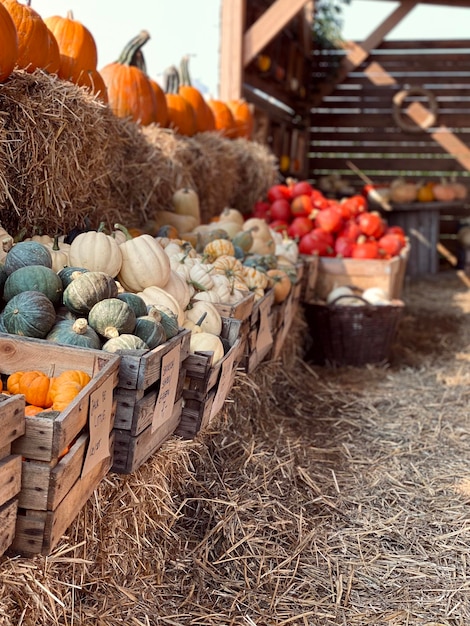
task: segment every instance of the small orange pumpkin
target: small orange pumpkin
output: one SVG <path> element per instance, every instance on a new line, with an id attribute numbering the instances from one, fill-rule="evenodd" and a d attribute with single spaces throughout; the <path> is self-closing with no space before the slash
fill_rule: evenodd
<path id="1" fill-rule="evenodd" d="M 53 410 L 61 411 L 65 410 L 72 401 L 80 392 L 83 388 L 81 384 L 73 380 L 69 380 L 60 385 L 55 387 L 53 400 L 52 407 Z"/>
<path id="2" fill-rule="evenodd" d="M 29 404 L 25 404 L 25 416 L 33 416 L 38 414 L 39 413 L 44 411 L 44 407 Z"/>
<path id="3" fill-rule="evenodd" d="M 24 372 L 22 371 L 18 371 L 13 373 L 8 376 L 6 384 L 7 386 L 7 390 L 12 394 L 20 394 L 19 387 L 19 383 L 22 376 Z"/>
<path id="4" fill-rule="evenodd" d="M 19 393 L 25 395 L 25 401 L 30 404 L 47 408 L 51 405 L 49 395 L 50 378 L 43 372 L 34 370 L 31 370 L 23 373 L 19 380 Z"/>
<path id="5" fill-rule="evenodd" d="M 242 99 L 238 100 L 230 100 L 226 102 L 231 111 L 235 121 L 235 128 L 236 126 L 235 136 L 248 139 L 251 139 L 254 127 L 254 119 L 249 105 L 245 100 Z"/>
<path id="6" fill-rule="evenodd" d="M 221 132 L 226 138 L 233 138 L 236 136 L 237 130 L 235 119 L 228 105 L 223 101 L 215 99 L 209 99 L 207 102 L 214 115 L 215 125 L 215 129 Z"/>
<path id="7" fill-rule="evenodd" d="M 269 278 L 274 294 L 274 301 L 277 305 L 285 301 L 289 295 L 292 288 L 292 283 L 288 275 L 284 270 L 278 268 L 276 269 L 271 269 L 267 271 L 267 275 Z"/>
<path id="8" fill-rule="evenodd" d="M 185 136 L 193 136 L 197 131 L 197 122 L 195 110 L 189 101 L 179 93 L 180 81 L 177 67 L 173 66 L 166 69 L 165 76 L 165 95 L 167 104 L 168 116 L 168 126 L 173 129 L 178 133 Z"/>
<path id="9" fill-rule="evenodd" d="M 203 132 L 215 129 L 215 121 L 212 111 L 200 91 L 192 85 L 189 70 L 189 57 L 185 56 L 181 61 L 180 70 L 181 68 L 181 82 L 179 88 L 178 93 L 189 102 L 195 111 L 196 121 L 196 132 Z"/>

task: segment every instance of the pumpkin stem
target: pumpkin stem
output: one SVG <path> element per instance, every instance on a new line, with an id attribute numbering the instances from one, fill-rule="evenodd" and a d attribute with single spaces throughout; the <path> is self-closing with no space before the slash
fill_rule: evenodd
<path id="1" fill-rule="evenodd" d="M 130 40 L 124 48 L 117 60 L 117 64 L 128 65 L 134 65 L 139 66 L 137 64 L 132 62 L 136 54 L 142 47 L 150 38 L 150 34 L 146 30 L 142 30 L 137 36 Z"/>
<path id="2" fill-rule="evenodd" d="M 74 18 L 73 12 L 72 10 L 68 10 L 66 14 L 66 16 L 68 19 L 73 20 Z"/>
<path id="3" fill-rule="evenodd" d="M 60 249 L 59 244 L 59 236 L 57 235 L 55 235 L 53 239 L 53 243 L 52 250 L 57 251 L 61 250 Z"/>
<path id="4" fill-rule="evenodd" d="M 192 86 L 191 78 L 189 71 L 189 57 L 190 56 L 186 55 L 182 57 L 180 64 L 180 72 L 181 84 L 185 86 Z"/>
<path id="5" fill-rule="evenodd" d="M 23 228 L 15 235 L 14 240 L 15 243 L 19 242 L 23 240 L 26 234 L 26 228 Z"/>
<path id="6" fill-rule="evenodd" d="M 207 316 L 207 311 L 205 311 L 201 316 L 197 322 L 196 321 L 196 326 L 199 326 L 199 328 L 204 321 Z"/>
<path id="7" fill-rule="evenodd" d="M 97 232 L 104 232 L 105 228 L 105 222 L 100 222 L 100 223 L 97 229 Z"/>
<path id="8" fill-rule="evenodd" d="M 81 335 L 86 333 L 88 327 L 88 323 L 86 318 L 77 318 L 74 322 L 72 326 L 72 330 L 76 333 Z"/>
<path id="9" fill-rule="evenodd" d="M 165 93 L 172 94 L 178 94 L 180 83 L 180 79 L 177 67 L 173 65 L 165 69 L 164 76 L 164 89 Z"/>
<path id="10" fill-rule="evenodd" d="M 114 226 L 114 228 L 123 232 L 126 237 L 127 241 L 128 240 L 134 239 L 133 238 L 129 231 L 124 225 L 117 223 Z"/>

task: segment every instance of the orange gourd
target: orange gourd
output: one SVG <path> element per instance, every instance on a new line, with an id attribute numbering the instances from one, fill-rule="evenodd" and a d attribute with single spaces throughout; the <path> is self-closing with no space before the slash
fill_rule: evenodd
<path id="1" fill-rule="evenodd" d="M 215 130 L 217 130 L 227 138 L 234 138 L 237 132 L 236 123 L 233 115 L 227 104 L 223 101 L 215 99 L 211 99 L 207 101 L 209 106 L 213 113 L 215 122 Z"/>
<path id="2" fill-rule="evenodd" d="M 64 383 L 72 381 L 77 383 L 84 387 L 90 382 L 91 378 L 89 374 L 84 371 L 80 370 L 66 370 L 58 375 L 55 380 L 56 381 L 56 385 L 60 385 Z"/>
<path id="3" fill-rule="evenodd" d="M 235 136 L 248 139 L 251 139 L 253 133 L 254 123 L 253 115 L 249 105 L 245 100 L 242 99 L 238 100 L 230 100 L 226 102 L 231 111 L 235 121 L 235 128 L 236 126 Z"/>
<path id="4" fill-rule="evenodd" d="M 21 371 L 17 371 L 8 376 L 6 384 L 8 392 L 14 395 L 20 393 L 19 388 L 19 383 L 22 376 L 24 372 Z"/>
<path id="5" fill-rule="evenodd" d="M 9 13 L 15 25 L 18 38 L 18 54 L 16 62 L 17 66 L 31 73 L 38 68 L 45 68 L 49 61 L 49 35 L 47 26 L 41 16 L 28 4 L 23 4 L 15 0 L 0 0 Z M 5 46 L 3 40 L 1 46 Z"/>
<path id="6" fill-rule="evenodd" d="M 283 270 L 279 268 L 271 269 L 266 272 L 269 278 L 272 289 L 273 289 L 274 301 L 277 304 L 284 302 L 290 293 L 292 288 L 292 283 L 287 273 Z"/>
<path id="7" fill-rule="evenodd" d="M 69 380 L 60 385 L 55 388 L 54 392 L 54 396 L 52 406 L 52 410 L 62 411 L 67 408 L 67 407 L 78 394 L 79 394 L 83 387 L 77 381 Z"/>
<path id="8" fill-rule="evenodd" d="M 44 411 L 44 407 L 28 404 L 25 407 L 25 416 L 33 416 L 38 414 L 39 413 Z"/>
<path id="9" fill-rule="evenodd" d="M 97 47 L 93 36 L 89 30 L 80 22 L 74 19 L 73 14 L 70 10 L 65 17 L 55 15 L 44 19 L 47 26 L 56 38 L 58 44 L 60 55 L 60 65 L 58 74 L 61 78 L 75 82 L 78 77 L 83 70 L 96 70 L 97 64 Z"/>
<path id="10" fill-rule="evenodd" d="M 180 82 L 177 68 L 173 66 L 166 69 L 165 76 L 165 92 L 168 114 L 168 126 L 181 135 L 192 136 L 197 132 L 197 123 L 195 111 L 189 101 L 179 94 L 179 90 Z"/>
<path id="11" fill-rule="evenodd" d="M 155 96 L 147 75 L 138 67 L 132 64 L 135 55 L 148 40 L 150 36 L 147 31 L 142 31 L 139 35 L 132 39 L 125 47 L 117 61 L 109 64 L 100 70 L 107 89 L 109 106 L 118 117 L 130 118 L 143 125 L 148 125 L 156 120 L 156 109 Z"/>
<path id="12" fill-rule="evenodd" d="M 8 10 L 0 2 L 0 40 L 2 44 L 0 48 L 0 83 L 4 82 L 9 77 L 15 66 L 18 54 L 18 37 L 15 24 Z"/>

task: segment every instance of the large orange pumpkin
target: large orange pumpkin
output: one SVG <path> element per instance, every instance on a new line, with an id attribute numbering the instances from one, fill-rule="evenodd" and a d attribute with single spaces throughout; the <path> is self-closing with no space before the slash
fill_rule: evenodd
<path id="1" fill-rule="evenodd" d="M 190 103 L 194 110 L 196 118 L 196 132 L 203 132 L 211 130 L 215 130 L 215 122 L 213 114 L 202 94 L 197 88 L 192 85 L 189 70 L 189 57 L 185 56 L 181 61 L 180 70 L 180 83 L 178 93 Z"/>
<path id="2" fill-rule="evenodd" d="M 150 36 L 147 31 L 143 31 L 126 45 L 118 60 L 105 66 L 100 71 L 107 89 L 109 106 L 118 117 L 130 117 L 142 125 L 148 125 L 156 120 L 156 104 L 154 92 L 146 73 L 131 63 L 137 51 L 149 40 Z"/>
<path id="3" fill-rule="evenodd" d="M 58 43 L 60 54 L 60 61 L 59 76 L 64 79 L 75 81 L 83 70 L 96 70 L 97 64 L 97 49 L 95 41 L 90 31 L 81 23 L 73 18 L 73 14 L 70 10 L 65 17 L 56 15 L 44 19 L 45 23 L 54 35 Z"/>
<path id="4" fill-rule="evenodd" d="M 50 74 L 58 74 L 61 60 L 59 47 L 56 39 L 53 33 L 48 28 L 49 44 L 49 48 L 48 61 L 44 69 Z"/>
<path id="5" fill-rule="evenodd" d="M 167 102 L 164 90 L 160 86 L 155 80 L 149 78 L 149 81 L 153 90 L 155 97 L 156 111 L 155 122 L 164 128 L 168 126 L 168 111 Z"/>
<path id="6" fill-rule="evenodd" d="M 172 66 L 165 71 L 165 94 L 167 103 L 168 117 L 168 126 L 181 135 L 190 136 L 194 135 L 197 131 L 197 123 L 195 111 L 190 102 L 183 97 L 179 92 L 179 88 L 180 84 L 178 71 L 176 67 Z"/>
<path id="7" fill-rule="evenodd" d="M 16 62 L 17 66 L 31 73 L 38 68 L 45 68 L 49 62 L 49 33 L 46 24 L 40 15 L 29 5 L 20 3 L 16 0 L 0 0 L 9 13 L 15 25 L 18 38 L 18 54 Z M 2 39 L 1 45 L 3 49 L 4 43 Z"/>
<path id="8" fill-rule="evenodd" d="M 0 3 L 0 40 L 2 43 L 0 49 L 0 83 L 5 81 L 14 69 L 18 54 L 18 37 L 15 24 L 8 10 Z"/>

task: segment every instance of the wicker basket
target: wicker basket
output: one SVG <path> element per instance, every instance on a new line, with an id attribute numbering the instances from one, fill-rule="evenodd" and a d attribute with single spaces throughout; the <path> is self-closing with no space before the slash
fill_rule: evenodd
<path id="1" fill-rule="evenodd" d="M 389 360 L 392 346 L 396 336 L 399 324 L 404 308 L 404 303 L 399 300 L 393 300 L 390 305 L 372 305 L 364 301 L 361 306 L 347 305 L 337 306 L 336 301 L 330 304 L 305 304 L 306 317 L 310 331 L 310 346 L 305 358 L 315 364 L 348 365 L 357 366 L 384 363 Z"/>

